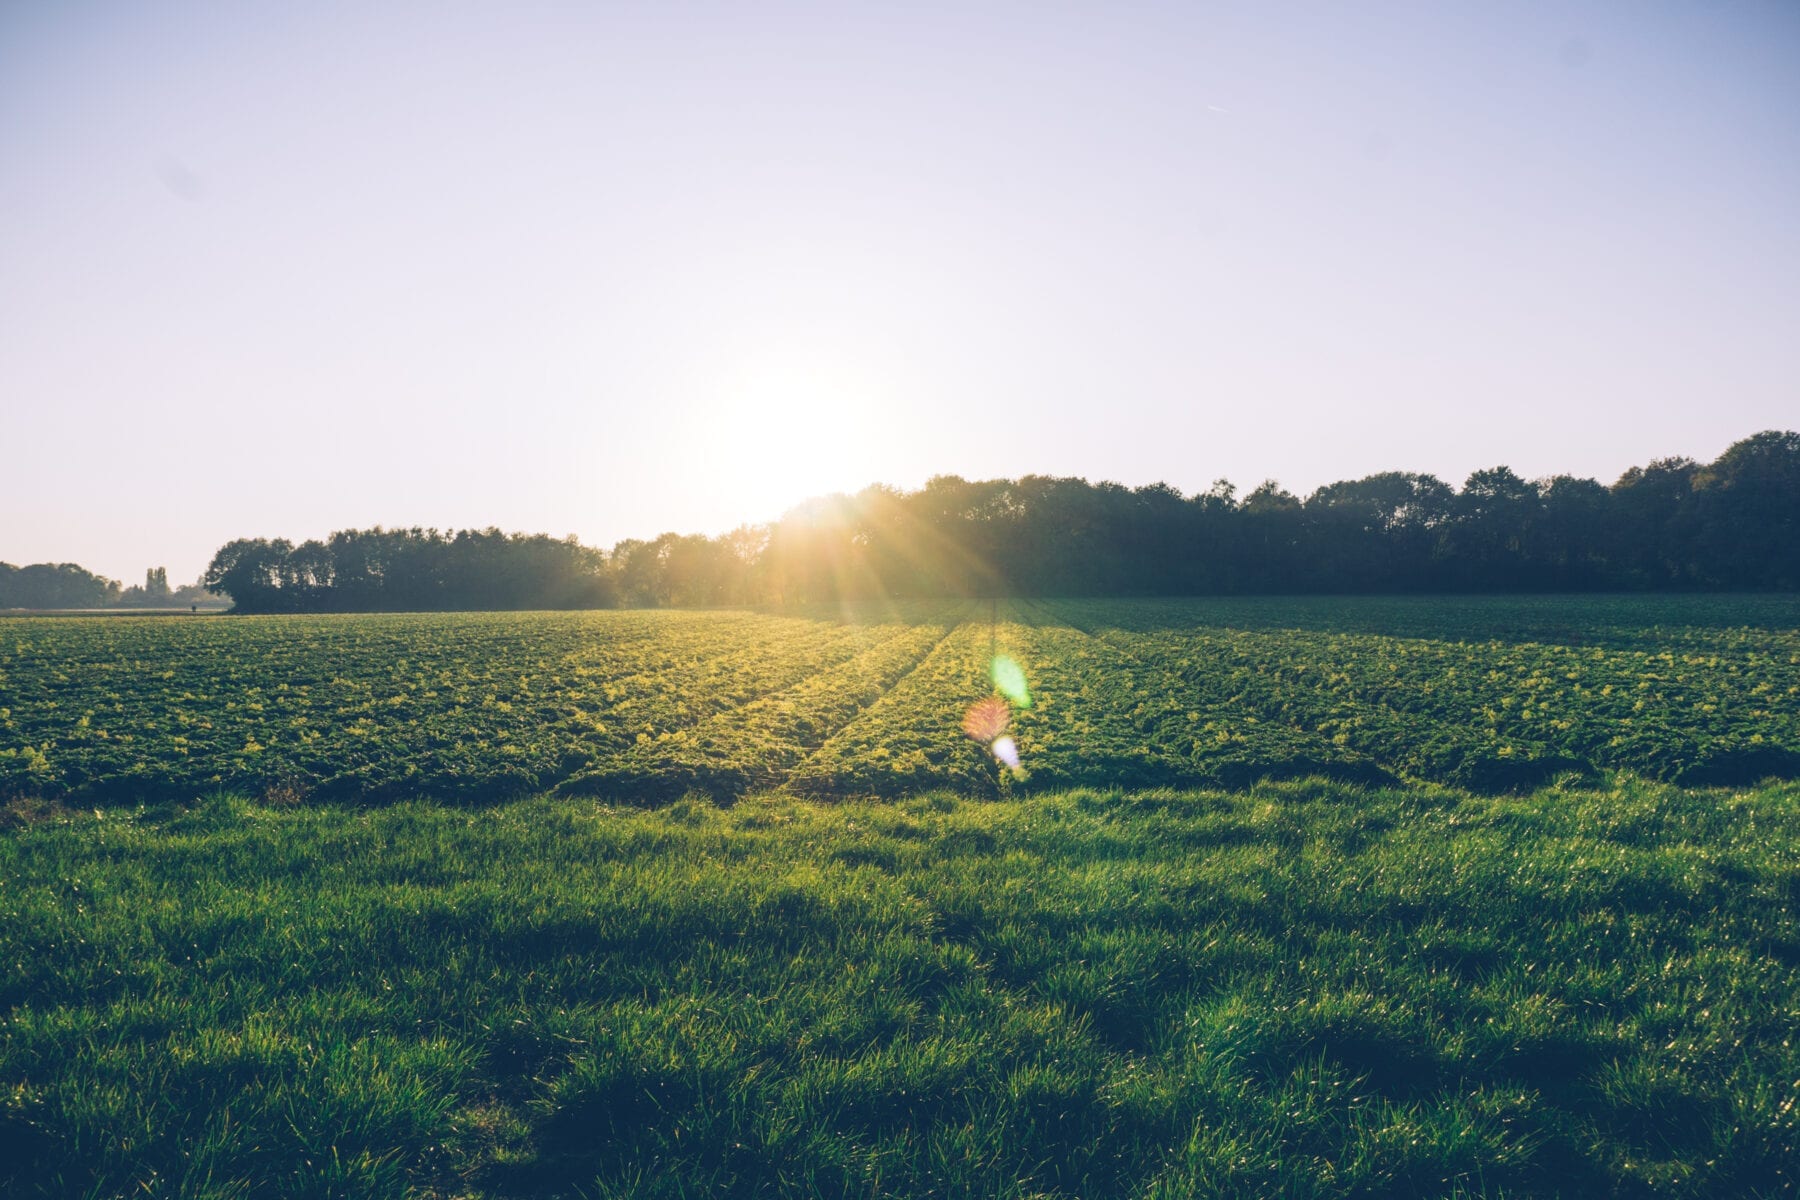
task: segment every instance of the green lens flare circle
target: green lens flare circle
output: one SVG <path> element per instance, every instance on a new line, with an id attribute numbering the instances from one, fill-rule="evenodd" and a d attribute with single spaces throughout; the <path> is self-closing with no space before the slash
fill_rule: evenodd
<path id="1" fill-rule="evenodd" d="M 991 667 L 991 678 L 997 692 L 1004 696 L 1019 708 L 1029 708 L 1031 701 L 1024 670 L 1016 661 L 1004 655 L 994 657 Z"/>

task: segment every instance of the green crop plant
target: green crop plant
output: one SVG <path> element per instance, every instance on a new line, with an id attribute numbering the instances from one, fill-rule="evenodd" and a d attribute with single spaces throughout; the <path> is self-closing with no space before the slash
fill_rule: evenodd
<path id="1" fill-rule="evenodd" d="M 1193 786 L 1317 774 L 1368 782 L 1411 778 L 1491 791 L 1528 789 L 1567 775 L 1619 771 L 1700 785 L 1800 775 L 1800 643 L 1793 603 L 1774 597 L 1067 601 L 884 606 L 853 613 L 663 612 L 282 617 L 202 620 L 10 619 L 0 657 L 0 793 L 88 803 L 185 800 L 218 788 L 311 795 L 321 800 L 493 800 L 542 790 L 659 800 L 695 788 L 723 796 L 779 785 L 812 795 L 888 795 L 946 786 L 973 796 L 1074 786 Z M 1012 724 L 1021 770 L 1001 773 L 957 731 L 962 712 L 995 688 L 996 661 L 1031 681 Z"/>

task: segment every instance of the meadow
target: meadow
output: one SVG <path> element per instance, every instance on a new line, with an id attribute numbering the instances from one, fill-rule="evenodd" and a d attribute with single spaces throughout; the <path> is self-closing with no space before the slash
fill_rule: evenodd
<path id="1" fill-rule="evenodd" d="M 1800 635 L 1790 597 L 1088 601 L 939 605 L 853 613 L 671 612 L 363 617 L 24 619 L 0 621 L 0 1192 L 26 1196 L 1790 1196 L 1800 1156 Z M 991 692 L 994 655 L 1022 665 L 1032 694 L 1012 712 L 1020 774 L 961 731 L 965 710 Z"/>

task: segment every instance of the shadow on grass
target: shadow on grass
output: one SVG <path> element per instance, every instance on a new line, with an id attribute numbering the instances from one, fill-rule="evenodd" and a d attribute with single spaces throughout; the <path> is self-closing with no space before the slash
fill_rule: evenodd
<path id="1" fill-rule="evenodd" d="M 58 1140 L 22 1112 L 0 1110 L 0 1190 L 8 1194 L 28 1194 L 33 1188 L 44 1194 L 51 1194 L 57 1186 L 75 1186 L 75 1181 L 51 1179 L 52 1166 L 60 1157 Z"/>
<path id="2" fill-rule="evenodd" d="M 1714 786 L 1735 787 L 1748 786 L 1770 779 L 1790 780 L 1800 778 L 1800 751 L 1778 746 L 1748 745 L 1724 749 L 1705 754 L 1697 761 L 1680 771 L 1675 780 L 1681 786 Z"/>

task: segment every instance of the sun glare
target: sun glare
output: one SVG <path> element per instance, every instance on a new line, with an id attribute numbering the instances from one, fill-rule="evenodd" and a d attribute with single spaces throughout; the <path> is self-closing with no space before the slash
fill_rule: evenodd
<path id="1" fill-rule="evenodd" d="M 730 484 L 753 509 L 745 519 L 771 519 L 791 505 L 814 495 L 863 487 L 878 475 L 877 414 L 884 399 L 866 378 L 825 356 L 798 354 L 759 356 L 730 372 L 717 388 L 705 440 L 712 448 L 711 461 L 721 465 L 719 481 Z"/>

